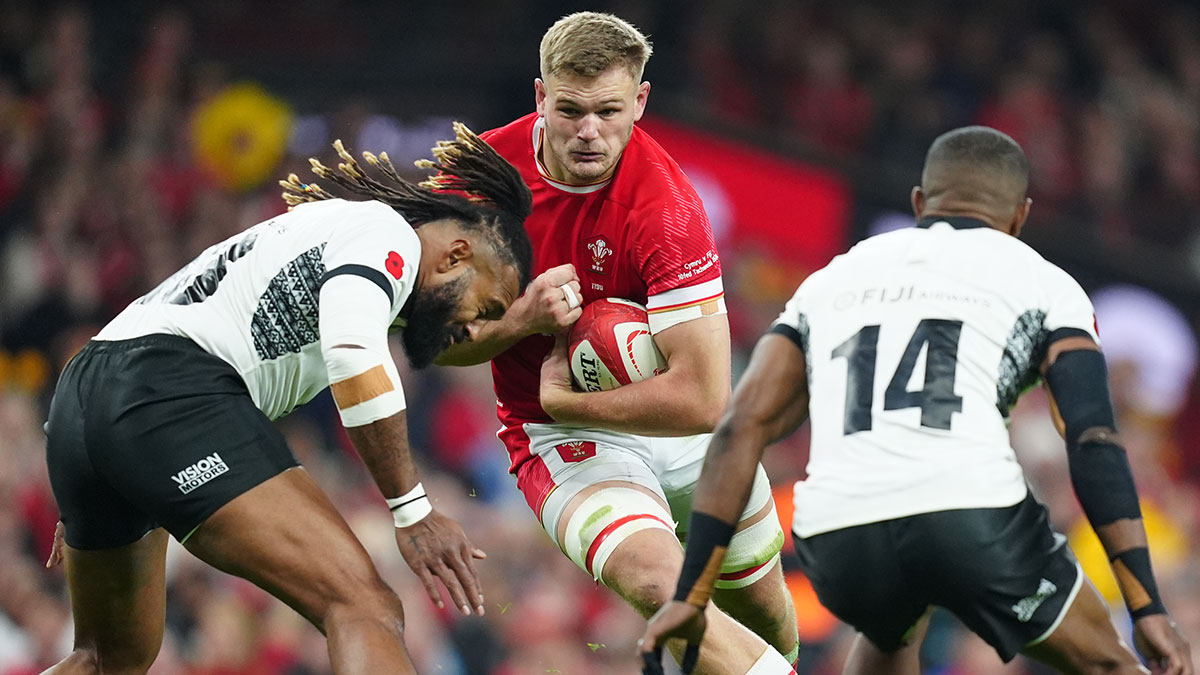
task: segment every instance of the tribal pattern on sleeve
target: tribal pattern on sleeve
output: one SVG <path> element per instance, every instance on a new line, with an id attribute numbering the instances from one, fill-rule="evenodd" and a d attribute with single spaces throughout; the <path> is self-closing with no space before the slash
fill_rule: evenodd
<path id="1" fill-rule="evenodd" d="M 283 267 L 271 281 L 260 299 L 251 321 L 250 332 L 258 355 L 265 360 L 274 359 L 289 353 L 299 353 L 304 346 L 318 341 L 318 297 L 320 281 L 326 270 L 322 258 L 324 243 L 306 251 Z"/>
<path id="2" fill-rule="evenodd" d="M 1045 355 L 1047 332 L 1043 325 L 1047 314 L 1041 310 L 1028 310 L 1018 318 L 1007 339 L 1005 348 L 999 364 L 999 374 L 997 380 L 997 407 L 1006 418 L 1021 394 L 1036 383 L 1039 377 L 1038 367 Z"/>

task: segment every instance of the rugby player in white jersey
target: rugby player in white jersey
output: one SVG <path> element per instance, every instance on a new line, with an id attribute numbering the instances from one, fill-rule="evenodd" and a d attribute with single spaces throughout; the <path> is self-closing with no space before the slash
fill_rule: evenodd
<path id="1" fill-rule="evenodd" d="M 931 605 L 946 607 L 1008 660 L 1021 652 L 1066 673 L 1147 673 L 1117 634 L 1101 596 L 1085 578 L 1061 535 L 1051 529 L 1045 508 L 1031 496 L 1006 435 L 1007 413 L 1022 392 L 1044 378 L 1060 415 L 1074 490 L 1110 559 L 1131 616 L 1136 647 L 1155 673 L 1192 674 L 1190 648 L 1165 611 L 1152 571 L 1135 485 L 1118 437 L 1090 301 L 1074 280 L 1017 239 L 1029 213 L 1027 162 L 1020 147 L 1008 136 L 986 127 L 965 127 L 935 139 L 912 197 L 918 227 L 867 239 L 807 279 L 759 345 L 709 448 L 695 499 L 686 560 L 674 601 L 653 618 L 641 642 L 648 671 L 656 668 L 655 649 L 671 636 L 698 643 L 714 578 L 764 447 L 811 418 L 812 440 L 807 479 L 796 484 L 793 527 L 798 555 L 823 604 L 860 632 L 844 669 L 848 673 L 918 673 L 918 652 Z"/>
<path id="2" fill-rule="evenodd" d="M 531 248 L 522 224 L 530 209 L 530 193 L 515 169 L 466 128 L 456 124 L 457 139 L 435 147 L 437 177 L 418 186 L 401 179 L 386 157 L 364 154 L 388 180 L 373 180 L 339 144 L 340 173 L 314 163 L 314 171 L 371 201 L 344 201 L 291 175 L 285 197 L 295 208 L 216 245 L 119 314 L 64 368 L 47 423 L 47 462 L 66 541 L 55 549 L 64 558 L 76 629 L 74 649 L 51 673 L 146 673 L 161 647 L 165 609 L 165 552 L 168 532 L 199 558 L 223 571 L 246 578 L 290 605 L 325 633 L 334 673 L 414 673 L 403 639 L 403 607 L 335 508 L 303 469 L 271 422 L 330 386 L 344 426 L 394 515 L 399 550 L 440 606 L 437 576 L 460 611 L 483 613 L 483 599 L 471 560 L 484 554 L 472 546 L 457 523 L 430 508 L 408 447 L 404 395 L 388 346 L 388 332 L 398 326 L 407 355 L 415 368 L 427 365 L 448 345 L 472 338 L 487 321 L 500 318 L 531 277 Z"/>

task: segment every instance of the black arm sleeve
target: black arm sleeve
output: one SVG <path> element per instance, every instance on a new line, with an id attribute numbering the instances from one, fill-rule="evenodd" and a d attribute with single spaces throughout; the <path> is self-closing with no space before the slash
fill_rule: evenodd
<path id="1" fill-rule="evenodd" d="M 1094 350 L 1075 350 L 1062 353 L 1046 371 L 1046 379 L 1065 424 L 1069 468 L 1073 486 L 1083 509 L 1093 527 L 1099 527 L 1123 518 L 1141 518 L 1136 489 L 1124 449 L 1113 441 L 1111 434 L 1115 432 L 1115 420 L 1107 382 L 1107 371 L 1102 353 Z"/>
<path id="2" fill-rule="evenodd" d="M 1046 371 L 1045 377 L 1056 402 L 1066 427 L 1065 435 L 1068 445 L 1076 444 L 1083 432 L 1091 428 L 1103 428 L 1115 430 L 1115 418 L 1108 386 L 1107 367 L 1102 353 L 1088 348 L 1063 352 Z"/>
<path id="3" fill-rule="evenodd" d="M 1136 488 L 1124 448 L 1114 441 L 1115 417 L 1109 393 L 1104 355 L 1094 350 L 1073 350 L 1061 354 L 1046 372 L 1046 379 L 1065 424 L 1070 477 L 1079 501 L 1092 527 L 1097 528 L 1122 519 L 1138 519 L 1142 517 Z M 1110 555 L 1110 561 L 1133 618 L 1165 612 L 1151 568 L 1148 548 L 1140 547 Z"/>

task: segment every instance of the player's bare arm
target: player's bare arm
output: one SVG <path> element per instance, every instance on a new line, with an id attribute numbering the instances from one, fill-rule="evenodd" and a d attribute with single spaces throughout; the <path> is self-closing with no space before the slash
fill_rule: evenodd
<path id="1" fill-rule="evenodd" d="M 782 334 L 768 333 L 756 346 L 747 370 L 735 391 L 730 405 L 717 427 L 710 443 L 694 498 L 687 553 L 674 601 L 664 606 L 650 621 L 640 643 L 643 653 L 653 653 L 670 637 L 683 638 L 696 645 L 704 632 L 704 609 L 712 592 L 729 539 L 745 506 L 756 468 L 766 446 L 790 434 L 808 418 L 808 389 L 805 356 L 797 345 Z"/>
<path id="2" fill-rule="evenodd" d="M 1136 489 L 1125 452 L 1116 434 L 1115 419 L 1108 393 L 1106 368 L 1100 349 L 1090 337 L 1067 337 L 1050 345 L 1042 370 L 1051 394 L 1054 411 L 1067 444 L 1071 479 L 1082 508 L 1101 541 L 1134 622 L 1134 636 L 1137 649 L 1151 664 L 1155 672 L 1176 673 L 1193 673 L 1190 647 L 1168 615 L 1158 592 L 1150 561 L 1148 545 Z"/>
<path id="3" fill-rule="evenodd" d="M 487 322 L 469 341 L 456 343 L 441 353 L 435 360 L 436 364 L 446 366 L 469 366 L 489 361 L 526 337 L 537 334 L 556 334 L 569 327 L 578 319 L 582 311 L 580 307 L 581 288 L 574 266 L 568 263 L 547 270 L 534 279 L 501 319 Z"/>
<path id="4" fill-rule="evenodd" d="M 367 200 L 344 200 L 293 174 L 281 183 L 291 210 L 213 245 L 102 328 L 72 363 L 87 363 L 87 382 L 72 368 L 60 379 L 47 427 L 47 466 L 64 524 L 48 564 L 64 559 L 74 616 L 75 648 L 53 671 L 146 672 L 161 648 L 166 594 L 163 566 L 168 531 L 195 556 L 217 569 L 242 577 L 285 602 L 325 634 L 332 672 L 416 672 L 404 645 L 404 607 L 328 498 L 305 472 L 272 422 L 330 388 L 342 422 L 392 510 L 403 554 L 437 601 L 436 574 L 465 613 L 483 608 L 470 558 L 477 554 L 456 523 L 434 512 L 420 485 L 408 446 L 404 395 L 388 342 L 389 327 L 402 324 L 403 349 L 414 368 L 424 367 L 446 346 L 504 312 L 531 277 L 532 251 L 524 226 L 532 196 L 515 169 L 463 125 L 455 125 L 455 140 L 437 144 L 435 160 L 421 163 L 436 174 L 421 186 L 403 179 L 384 153 L 362 155 L 383 178 L 372 177 L 338 141 L 338 170 L 312 160 L 314 173 Z M 83 476 L 70 470 L 96 461 L 126 479 L 119 486 L 93 472 Z M 134 388 L 138 417 L 114 409 L 108 397 L 123 399 Z M 135 508 L 122 493 L 132 490 L 143 496 Z M 88 455 L 99 438 L 108 455 Z M 160 448 L 151 458 L 135 452 L 139 447 Z"/>
<path id="5" fill-rule="evenodd" d="M 470 615 L 472 606 L 479 615 L 484 614 L 483 596 L 472 560 L 486 558 L 486 553 L 472 545 L 458 523 L 435 510 L 430 505 L 428 514 L 408 527 L 396 527 L 396 540 L 404 559 L 421 580 L 433 602 L 439 607 L 444 606 L 434 579 L 440 579 L 454 604 L 464 615 Z M 412 457 L 407 437 L 406 410 L 394 415 L 362 426 L 346 428 L 350 438 L 384 497 L 396 497 L 412 494 L 419 484 L 417 468 Z M 421 489 L 421 494 L 409 499 L 429 501 Z M 404 503 L 401 508 L 412 506 Z"/>
<path id="6" fill-rule="evenodd" d="M 329 278 L 321 289 L 320 329 L 329 342 L 321 351 L 329 374 L 330 388 L 342 422 L 395 517 L 397 545 L 406 561 L 422 581 L 433 603 L 443 606 L 434 578 L 440 578 L 455 606 L 468 615 L 473 607 L 481 614 L 483 607 L 478 580 L 470 560 L 483 554 L 473 547 L 457 523 L 432 509 L 421 485 L 408 442 L 403 390 L 388 348 L 387 333 L 390 299 L 371 282 L 354 275 L 340 275 Z"/>
<path id="7" fill-rule="evenodd" d="M 600 392 L 578 392 L 572 387 L 565 339 L 561 337 L 543 365 L 540 393 L 542 407 L 559 423 L 577 424 L 651 436 L 681 436 L 712 431 L 729 399 L 730 356 L 728 320 L 724 314 L 693 319 L 667 328 L 655 335 L 655 341 L 668 364 L 666 372 L 638 383 Z"/>

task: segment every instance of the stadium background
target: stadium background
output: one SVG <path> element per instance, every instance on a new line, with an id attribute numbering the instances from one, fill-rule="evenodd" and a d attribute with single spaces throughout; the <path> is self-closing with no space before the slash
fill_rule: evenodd
<path id="1" fill-rule="evenodd" d="M 702 191 L 720 240 L 738 364 L 801 278 L 848 245 L 875 232 L 911 223 L 906 202 L 929 142 L 940 132 L 967 123 L 993 124 L 1023 142 L 1031 160 L 1035 206 L 1025 239 L 1078 277 L 1095 298 L 1122 427 L 1145 504 L 1157 569 L 1168 605 L 1193 641 L 1200 639 L 1199 415 L 1200 395 L 1194 382 L 1200 284 L 1200 13 L 1193 4 L 1147 0 L 994 2 L 983 10 L 948 1 L 870 2 L 700 1 L 563 3 L 540 0 L 375 3 L 328 0 L 221 0 L 173 5 L 131 1 L 71 4 L 0 2 L 0 675 L 35 673 L 70 648 L 69 610 L 60 571 L 42 569 L 57 516 L 45 475 L 41 424 L 55 376 L 64 362 L 106 319 L 210 244 L 283 209 L 274 180 L 292 171 L 307 175 L 306 156 L 329 157 L 328 142 L 340 136 L 354 149 L 388 150 L 399 165 L 420 156 L 460 118 L 480 132 L 530 111 L 540 35 L 557 16 L 581 8 L 612 10 L 651 34 L 649 129 L 677 158 Z M 406 602 L 408 644 L 422 673 L 628 673 L 641 621 L 552 550 L 506 474 L 486 368 L 403 373 L 427 488 L 491 556 L 481 565 L 488 616 L 468 620 L 433 609 L 396 551 L 383 505 L 340 430 L 331 403 L 322 398 L 280 423 L 297 453 L 338 504 Z M 326 673 L 324 641 L 296 615 L 245 583 L 216 573 L 173 546 L 169 564 L 168 631 L 155 674 Z M 1013 413 L 1012 436 L 1033 485 L 1127 625 L 1096 542 L 1085 535 L 1042 394 L 1033 391 Z M 1044 673 L 1021 659 L 1007 667 L 949 617 L 939 615 L 924 652 L 928 673 Z M 789 573 L 801 619 L 804 673 L 837 673 L 850 633 L 821 611 L 799 574 Z M 804 432 L 770 450 L 766 461 L 786 516 L 789 483 L 801 475 L 807 444 Z"/>

